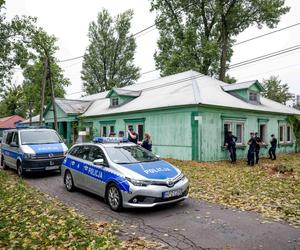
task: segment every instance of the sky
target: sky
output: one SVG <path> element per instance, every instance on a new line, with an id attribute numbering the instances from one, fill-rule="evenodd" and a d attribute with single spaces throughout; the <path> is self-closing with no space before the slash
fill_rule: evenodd
<path id="1" fill-rule="evenodd" d="M 57 44 L 60 48 L 56 55 L 59 60 L 63 60 L 83 55 L 89 43 L 87 35 L 89 23 L 95 20 L 98 12 L 104 7 L 114 16 L 128 9 L 134 9 L 134 16 L 132 21 L 131 32 L 133 34 L 149 26 L 154 24 L 155 17 L 155 13 L 150 11 L 150 0 L 78 0 L 74 1 L 68 0 L 6 0 L 7 16 L 11 18 L 16 15 L 28 15 L 37 17 L 38 21 L 37 24 L 42 27 L 50 34 L 55 35 L 58 39 Z M 282 55 L 234 69 L 228 72 L 231 76 L 235 77 L 239 82 L 256 79 L 260 81 L 268 78 L 272 75 L 278 76 L 281 81 L 289 85 L 291 93 L 300 94 L 300 49 Z M 300 24 L 295 27 L 242 44 L 234 46 L 234 53 L 231 62 L 233 64 L 300 44 Z M 157 48 L 157 40 L 159 36 L 157 29 L 153 28 L 142 34 L 136 37 L 137 47 L 135 57 L 135 64 L 141 68 L 141 73 L 155 69 L 155 64 L 153 55 Z M 71 85 L 66 88 L 67 98 L 74 99 L 79 97 L 84 93 L 79 93 L 82 89 L 82 82 L 80 76 L 82 58 L 77 60 L 59 63 L 64 70 L 65 76 L 71 80 Z M 286 5 L 291 7 L 290 12 L 283 16 L 276 29 L 280 29 L 300 22 L 300 0 L 286 0 Z M 250 27 L 235 38 L 238 42 L 273 31 L 267 28 L 258 29 L 257 27 Z M 145 81 L 159 78 L 159 71 L 142 75 L 138 82 Z M 22 77 L 20 72 L 16 72 L 14 79 L 15 83 L 22 83 Z"/>

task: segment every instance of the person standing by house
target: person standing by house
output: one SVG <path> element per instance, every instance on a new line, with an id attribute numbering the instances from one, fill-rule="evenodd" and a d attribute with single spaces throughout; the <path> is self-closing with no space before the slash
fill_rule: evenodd
<path id="1" fill-rule="evenodd" d="M 228 131 L 228 133 L 225 139 L 225 143 L 224 144 L 228 150 L 230 154 L 231 162 L 232 164 L 236 163 L 236 145 L 237 137 L 233 135 L 231 131 Z"/>
<path id="2" fill-rule="evenodd" d="M 250 138 L 247 144 L 249 145 L 249 147 L 247 157 L 247 161 L 248 165 L 253 166 L 254 166 L 254 158 L 256 147 L 256 143 L 255 136 L 253 132 L 250 133 Z"/>
<path id="3" fill-rule="evenodd" d="M 119 131 L 118 136 L 118 137 L 122 137 L 123 139 L 124 135 L 124 131 Z"/>
<path id="4" fill-rule="evenodd" d="M 269 157 L 270 155 L 269 159 L 276 160 L 276 151 L 277 143 L 277 139 L 276 139 L 274 134 L 271 135 L 271 140 L 270 142 L 271 146 L 269 150 Z"/>
<path id="5" fill-rule="evenodd" d="M 150 138 L 150 134 L 149 133 L 145 133 L 144 136 L 144 138 L 141 144 L 142 147 L 149 151 L 152 151 L 152 142 Z"/>
<path id="6" fill-rule="evenodd" d="M 261 148 L 262 142 L 262 141 L 260 137 L 259 138 L 257 131 L 255 134 L 256 145 L 255 154 L 255 163 L 258 164 L 259 160 L 260 146 Z"/>
<path id="7" fill-rule="evenodd" d="M 137 144 L 138 140 L 138 134 L 134 131 L 132 126 L 129 126 L 128 131 L 128 139 L 129 141 L 134 143 Z"/>

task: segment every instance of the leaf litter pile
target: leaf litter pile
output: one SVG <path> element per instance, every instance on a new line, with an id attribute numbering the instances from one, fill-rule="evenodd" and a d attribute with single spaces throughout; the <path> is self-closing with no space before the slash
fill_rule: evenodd
<path id="1" fill-rule="evenodd" d="M 0 169 L 0 249 L 146 249 L 161 249 L 161 244 L 144 239 L 134 238 L 124 241 L 119 241 L 113 232 L 117 230 L 116 226 L 107 222 L 92 222 L 80 215 L 76 213 L 74 209 L 68 208 L 56 200 L 42 193 L 31 187 L 13 173 Z"/>
<path id="2" fill-rule="evenodd" d="M 266 217 L 272 218 L 278 221 L 283 220 L 299 228 L 300 224 L 300 154 L 294 154 L 280 155 L 276 161 L 272 161 L 268 159 L 262 159 L 259 164 L 254 167 L 248 167 L 244 161 L 240 161 L 234 165 L 224 161 L 220 162 L 207 162 L 181 161 L 172 159 L 168 159 L 173 165 L 180 167 L 190 180 L 190 196 L 196 198 L 248 211 L 255 211 L 260 213 Z"/>

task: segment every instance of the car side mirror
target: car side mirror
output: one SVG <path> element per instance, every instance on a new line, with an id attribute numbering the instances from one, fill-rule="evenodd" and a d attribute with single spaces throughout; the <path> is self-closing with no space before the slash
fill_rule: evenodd
<path id="1" fill-rule="evenodd" d="M 10 145 L 12 147 L 18 147 L 18 146 L 15 142 L 11 142 Z"/>
<path id="2" fill-rule="evenodd" d="M 93 164 L 99 166 L 103 166 L 104 164 L 104 160 L 102 159 L 97 159 L 93 161 Z"/>

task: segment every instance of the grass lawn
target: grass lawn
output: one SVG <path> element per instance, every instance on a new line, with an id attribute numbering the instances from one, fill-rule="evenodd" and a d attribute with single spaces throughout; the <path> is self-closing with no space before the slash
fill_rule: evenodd
<path id="1" fill-rule="evenodd" d="M 300 226 L 300 154 L 294 154 L 280 155 L 277 161 L 273 161 L 266 159 L 262 159 L 260 163 L 254 167 L 248 167 L 244 161 L 240 161 L 234 165 L 224 161 L 220 162 L 204 162 L 200 163 L 192 161 L 183 161 L 167 159 L 173 164 L 179 167 L 188 177 L 190 181 L 190 196 L 196 198 L 237 208 L 248 211 L 251 210 L 258 212 L 265 216 L 278 220 L 284 220 L 296 226 Z"/>
<path id="2" fill-rule="evenodd" d="M 65 206 L 56 200 L 49 197 L 26 184 L 23 180 L 19 179 L 13 172 L 0 169 L 0 249 L 130 249 L 143 249 L 148 246 L 158 249 L 161 245 L 157 243 L 139 239 L 132 239 L 121 242 L 111 233 L 117 228 L 106 222 L 92 222 L 79 215 L 73 210 Z"/>

